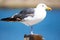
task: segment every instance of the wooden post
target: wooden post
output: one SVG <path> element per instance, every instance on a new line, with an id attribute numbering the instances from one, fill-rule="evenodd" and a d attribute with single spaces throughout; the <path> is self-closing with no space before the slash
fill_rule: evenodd
<path id="1" fill-rule="evenodd" d="M 43 40 L 43 37 L 40 35 L 33 34 L 32 36 L 32 34 L 28 35 L 25 34 L 24 36 L 24 40 Z"/>

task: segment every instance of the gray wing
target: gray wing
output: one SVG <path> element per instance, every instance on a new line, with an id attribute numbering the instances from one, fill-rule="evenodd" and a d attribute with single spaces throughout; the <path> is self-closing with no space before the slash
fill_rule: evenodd
<path id="1" fill-rule="evenodd" d="M 29 16 L 34 15 L 34 8 L 24 8 L 24 9 L 20 11 L 17 15 L 14 16 L 14 18 L 19 18 L 23 19 Z"/>
<path id="2" fill-rule="evenodd" d="M 22 11 L 17 14 L 12 16 L 14 17 L 9 17 L 0 19 L 0 21 L 20 21 L 25 18 L 32 15 L 31 14 L 35 15 L 34 14 L 34 8 L 26 8 L 22 10 L 20 10 Z"/>

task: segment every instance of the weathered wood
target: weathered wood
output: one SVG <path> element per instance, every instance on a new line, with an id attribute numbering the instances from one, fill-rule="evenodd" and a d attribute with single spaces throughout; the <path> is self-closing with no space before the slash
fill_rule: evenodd
<path id="1" fill-rule="evenodd" d="M 24 40 L 43 40 L 43 37 L 41 35 L 37 35 L 33 34 L 34 35 L 29 34 L 31 35 L 24 35 Z"/>

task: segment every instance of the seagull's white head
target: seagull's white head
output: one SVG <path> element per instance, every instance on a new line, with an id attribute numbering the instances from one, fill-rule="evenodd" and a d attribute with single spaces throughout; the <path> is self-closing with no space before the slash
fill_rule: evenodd
<path id="1" fill-rule="evenodd" d="M 45 9 L 49 10 L 53 10 L 45 4 L 43 3 L 39 3 L 41 4 L 38 4 L 36 8 L 40 9 L 44 9 L 47 10 Z"/>

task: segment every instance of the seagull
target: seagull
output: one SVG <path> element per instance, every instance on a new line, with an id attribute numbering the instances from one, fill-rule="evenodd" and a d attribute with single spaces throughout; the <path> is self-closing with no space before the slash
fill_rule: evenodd
<path id="1" fill-rule="evenodd" d="M 22 23 L 26 25 L 31 27 L 31 34 L 33 34 L 33 32 L 32 28 L 33 30 L 32 25 L 34 25 L 40 22 L 45 19 L 47 13 L 46 10 L 51 10 L 53 9 L 47 6 L 47 5 L 43 3 L 39 3 L 36 7 L 37 8 L 24 8 L 18 13 L 17 13 L 10 17 L 0 19 L 0 21 L 4 21 L 13 22 L 17 21 Z"/>

